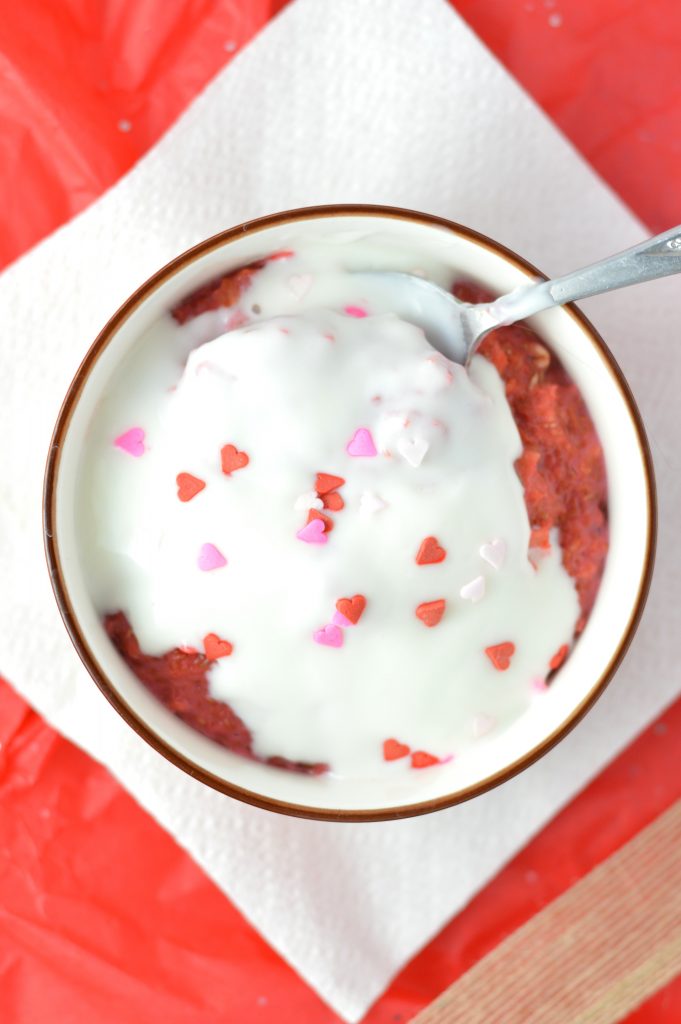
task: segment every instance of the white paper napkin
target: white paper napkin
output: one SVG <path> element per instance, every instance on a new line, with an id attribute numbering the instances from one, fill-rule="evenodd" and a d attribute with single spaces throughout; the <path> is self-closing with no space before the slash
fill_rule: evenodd
<path id="1" fill-rule="evenodd" d="M 83 353 L 109 314 L 141 280 L 185 247 L 233 223 L 274 210 L 321 202 L 362 201 L 400 204 L 449 216 L 497 237 L 549 272 L 563 271 L 632 243 L 645 233 L 442 0 L 296 0 L 205 92 L 152 152 L 104 198 L 8 270 L 0 279 L 0 587 L 1 670 L 51 722 L 104 763 L 194 857 L 267 938 L 343 1017 L 356 1021 L 399 968 L 595 773 L 679 691 L 676 653 L 681 545 L 674 519 L 680 512 L 681 464 L 674 429 L 681 388 L 679 279 L 588 302 L 587 309 L 615 350 L 642 404 L 656 455 L 662 506 L 662 525 L 656 582 L 643 627 L 625 665 L 596 709 L 555 751 L 511 783 L 461 807 L 428 818 L 381 825 L 348 826 L 289 820 L 238 804 L 199 785 L 160 757 L 124 725 L 90 681 L 68 642 L 52 597 L 42 554 L 40 514 L 42 474 L 49 438 L 61 398 Z"/>

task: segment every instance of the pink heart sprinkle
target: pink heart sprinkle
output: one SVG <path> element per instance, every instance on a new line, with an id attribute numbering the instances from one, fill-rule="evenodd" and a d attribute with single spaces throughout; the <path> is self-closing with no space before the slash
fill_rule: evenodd
<path id="1" fill-rule="evenodd" d="M 115 439 L 114 445 L 134 457 L 141 457 L 145 452 L 145 431 L 139 427 L 133 427 Z"/>
<path id="2" fill-rule="evenodd" d="M 355 432 L 352 438 L 348 443 L 346 447 L 347 453 L 354 457 L 376 457 L 377 451 L 372 436 L 369 430 L 365 428 L 359 428 Z"/>
<path id="3" fill-rule="evenodd" d="M 313 639 L 317 644 L 338 648 L 342 646 L 343 642 L 343 633 L 337 624 L 329 624 L 314 632 Z"/>
<path id="4" fill-rule="evenodd" d="M 357 318 L 364 318 L 368 316 L 367 310 L 359 306 L 349 305 L 344 308 L 344 312 L 348 315 Z"/>
<path id="5" fill-rule="evenodd" d="M 223 567 L 227 564 L 227 560 L 215 545 L 211 543 L 204 543 L 200 550 L 197 562 L 198 566 L 201 571 L 209 571 Z"/>
<path id="6" fill-rule="evenodd" d="M 242 311 L 237 309 L 228 319 L 226 325 L 226 330 L 229 331 L 235 330 L 243 326 L 249 322 L 248 319 Z"/>
<path id="7" fill-rule="evenodd" d="M 541 693 L 545 692 L 548 688 L 547 684 L 544 678 L 540 677 L 535 677 L 531 682 L 531 686 L 533 690 L 537 693 Z"/>
<path id="8" fill-rule="evenodd" d="M 339 611 L 335 611 L 332 619 L 332 623 L 339 626 L 343 628 L 347 628 L 353 625 L 351 621 Z"/>
<path id="9" fill-rule="evenodd" d="M 325 532 L 325 525 L 323 519 L 311 519 L 302 529 L 298 531 L 296 535 L 298 539 L 307 543 L 316 544 L 326 544 L 329 538 Z"/>

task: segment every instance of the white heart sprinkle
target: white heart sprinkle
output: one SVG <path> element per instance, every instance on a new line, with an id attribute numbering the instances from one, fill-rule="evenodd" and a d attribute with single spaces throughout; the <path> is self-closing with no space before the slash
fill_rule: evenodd
<path id="1" fill-rule="evenodd" d="M 373 492 L 365 491 L 360 498 L 360 512 L 363 516 L 368 517 L 376 513 L 381 511 L 387 507 L 387 503 L 380 496 Z"/>
<path id="2" fill-rule="evenodd" d="M 481 557 L 493 567 L 498 570 L 502 568 L 507 554 L 507 547 L 504 540 L 497 538 L 491 542 L 483 544 L 479 550 Z"/>
<path id="3" fill-rule="evenodd" d="M 301 299 L 309 290 L 312 284 L 313 279 L 311 274 L 297 274 L 290 277 L 287 282 L 290 290 L 296 298 Z"/>
<path id="4" fill-rule="evenodd" d="M 466 600 L 470 600 L 473 604 L 478 602 L 485 596 L 485 578 L 482 576 L 478 576 L 468 583 L 461 587 L 460 592 L 460 596 Z"/>
<path id="5" fill-rule="evenodd" d="M 472 730 L 474 738 L 479 738 L 489 733 L 497 724 L 496 719 L 483 713 L 478 713 L 473 720 Z"/>
<path id="6" fill-rule="evenodd" d="M 316 491 L 309 491 L 299 496 L 294 503 L 294 510 L 304 511 L 313 508 L 320 511 L 323 507 L 323 502 L 318 496 Z"/>
<path id="7" fill-rule="evenodd" d="M 428 442 L 421 438 L 412 439 L 400 438 L 397 443 L 396 447 L 398 452 L 411 467 L 416 468 L 420 466 L 430 446 Z"/>

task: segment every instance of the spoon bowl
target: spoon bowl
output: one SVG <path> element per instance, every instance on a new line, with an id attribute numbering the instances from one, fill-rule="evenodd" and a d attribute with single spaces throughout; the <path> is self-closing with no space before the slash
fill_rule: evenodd
<path id="1" fill-rule="evenodd" d="M 488 303 L 474 304 L 464 303 L 432 281 L 414 274 L 390 271 L 360 271 L 357 277 L 371 277 L 373 289 L 380 280 L 398 316 L 423 328 L 432 345 L 453 362 L 467 365 L 486 334 L 498 327 L 510 324 L 544 310 L 590 296 L 675 274 L 681 273 L 681 226 L 677 226 L 636 246 L 559 278 L 524 285 Z"/>

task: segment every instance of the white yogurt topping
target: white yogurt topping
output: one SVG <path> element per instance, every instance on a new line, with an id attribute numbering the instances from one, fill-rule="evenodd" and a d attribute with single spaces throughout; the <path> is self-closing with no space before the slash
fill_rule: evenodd
<path id="1" fill-rule="evenodd" d="M 572 638 L 579 611 L 574 584 L 562 566 L 558 538 L 535 569 L 528 559 L 529 521 L 514 463 L 522 447 L 496 370 L 478 355 L 468 373 L 433 350 L 420 329 L 399 319 L 365 293 L 353 296 L 353 277 L 319 250 L 270 264 L 259 272 L 239 305 L 250 324 L 222 334 L 232 311 L 207 313 L 180 327 L 168 316 L 153 326 L 121 369 L 92 423 L 83 464 L 79 515 L 84 567 L 100 613 L 124 610 L 144 652 L 156 656 L 182 644 L 204 650 L 204 638 L 211 633 L 233 645 L 233 653 L 214 662 L 208 673 L 211 694 L 229 704 L 252 731 L 256 754 L 329 764 L 334 773 L 362 778 L 411 769 L 408 756 L 388 763 L 382 749 L 387 739 L 440 759 L 463 756 L 470 745 L 486 742 L 526 709 L 555 652 Z M 317 472 L 343 477 L 341 509 L 321 511 L 333 520 L 331 532 L 320 521 L 307 526 L 308 509 L 322 506 L 314 487 Z M 337 614 L 336 601 L 362 594 L 367 604 L 356 626 Z M 184 472 L 206 485 L 188 500 L 179 501 L 176 477 Z M 442 619 L 430 628 L 415 612 L 419 605 L 445 600 Z M 508 668 L 500 670 L 485 651 L 503 643 L 515 645 Z M 223 473 L 220 451 L 230 444 L 227 455 L 247 464 Z M 427 549 L 443 560 L 417 565 L 417 554 L 428 537 Z"/>

